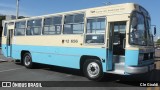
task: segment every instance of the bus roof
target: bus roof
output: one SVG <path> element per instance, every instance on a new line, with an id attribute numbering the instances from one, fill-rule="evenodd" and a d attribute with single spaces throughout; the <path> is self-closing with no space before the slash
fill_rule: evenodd
<path id="1" fill-rule="evenodd" d="M 62 15 L 71 14 L 76 13 L 74 14 L 79 13 L 86 13 L 86 16 L 90 17 L 94 17 L 96 15 L 103 15 L 101 16 L 106 15 L 112 15 L 117 14 L 130 13 L 134 10 L 138 10 L 140 9 L 136 7 L 138 6 L 139 8 L 139 5 L 134 3 L 125 3 L 121 4 L 117 4 L 105 6 L 103 6 L 91 8 L 79 10 L 70 11 L 58 13 L 44 15 L 40 16 L 36 16 L 27 18 L 19 19 L 10 20 L 6 20 L 3 22 L 8 22 L 17 21 L 26 20 L 39 18 L 46 17 L 55 16 Z"/>

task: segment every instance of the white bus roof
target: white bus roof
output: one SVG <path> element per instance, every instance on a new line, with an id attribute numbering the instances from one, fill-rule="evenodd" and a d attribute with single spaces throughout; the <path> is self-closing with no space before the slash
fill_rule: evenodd
<path id="1" fill-rule="evenodd" d="M 100 15 L 98 16 L 110 15 L 119 14 L 130 13 L 134 10 L 138 10 L 139 8 L 135 6 L 139 6 L 138 4 L 132 3 L 124 3 L 122 4 L 117 4 L 105 6 L 91 8 L 79 10 L 70 11 L 58 13 L 50 14 L 39 16 L 30 17 L 28 18 L 19 19 L 4 21 L 6 22 L 19 21 L 23 20 L 27 20 L 39 18 L 48 17 L 62 15 L 77 13 L 85 13 L 87 17 L 92 17 L 96 16 Z"/>

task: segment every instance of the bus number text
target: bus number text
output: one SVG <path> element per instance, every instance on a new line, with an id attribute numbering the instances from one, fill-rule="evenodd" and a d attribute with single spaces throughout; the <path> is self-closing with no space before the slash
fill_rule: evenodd
<path id="1" fill-rule="evenodd" d="M 67 43 L 78 43 L 78 40 L 74 39 L 72 40 L 64 40 L 66 44 Z"/>

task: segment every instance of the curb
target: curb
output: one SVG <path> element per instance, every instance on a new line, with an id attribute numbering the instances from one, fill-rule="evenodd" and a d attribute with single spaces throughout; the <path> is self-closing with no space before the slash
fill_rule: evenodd
<path id="1" fill-rule="evenodd" d="M 8 60 L 0 59 L 0 63 L 3 62 L 14 62 L 14 60 Z"/>

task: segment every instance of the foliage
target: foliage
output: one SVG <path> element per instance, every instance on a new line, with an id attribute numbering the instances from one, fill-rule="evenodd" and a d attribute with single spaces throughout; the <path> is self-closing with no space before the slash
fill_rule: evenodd
<path id="1" fill-rule="evenodd" d="M 2 20 L 6 19 L 5 18 L 5 16 L 0 16 L 0 28 L 2 25 Z"/>
<path id="2" fill-rule="evenodd" d="M 158 45 L 160 45 L 160 39 L 158 39 L 157 42 Z"/>

